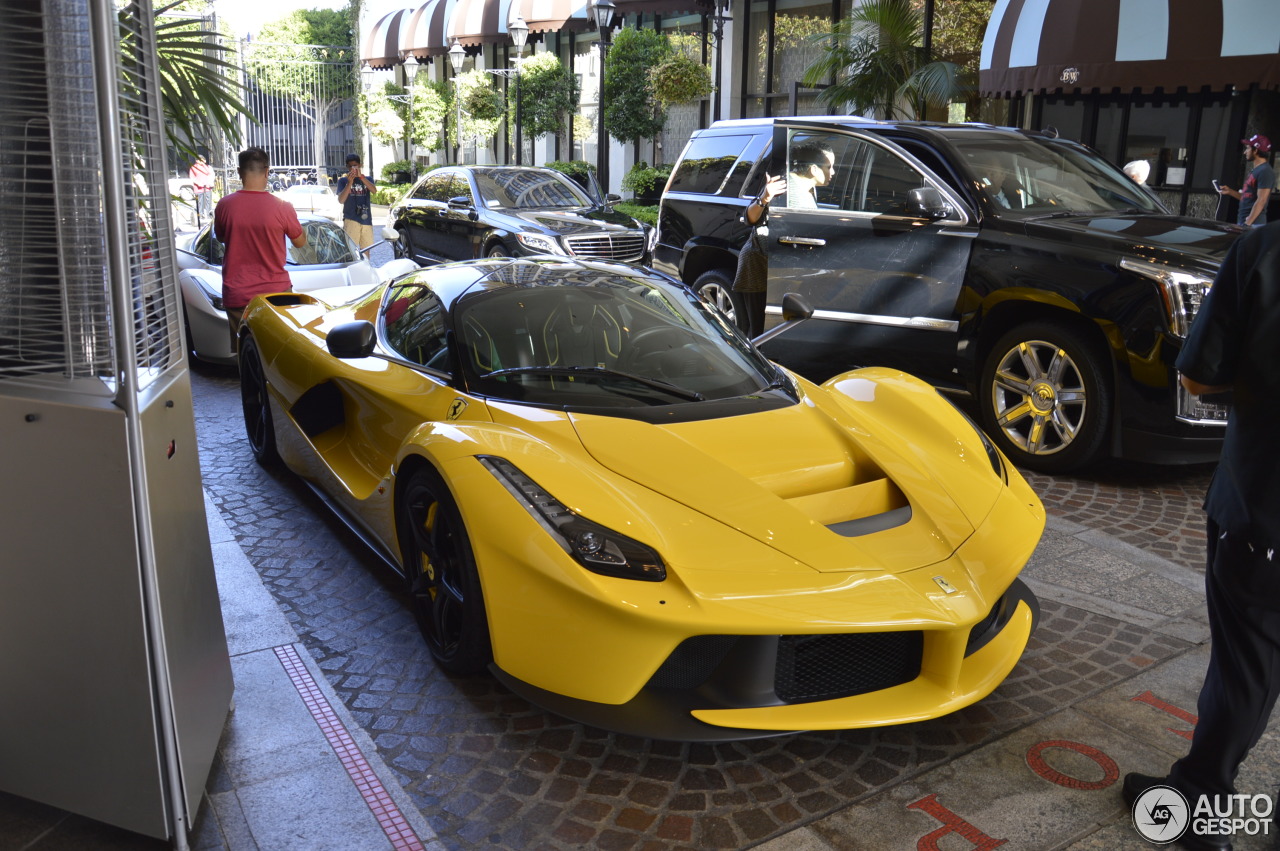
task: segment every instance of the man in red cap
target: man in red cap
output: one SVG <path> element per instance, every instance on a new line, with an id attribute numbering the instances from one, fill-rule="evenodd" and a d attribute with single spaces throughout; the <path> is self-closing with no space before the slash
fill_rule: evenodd
<path id="1" fill-rule="evenodd" d="M 1238 224 L 1247 227 L 1256 227 L 1267 223 L 1267 215 L 1266 210 L 1270 195 L 1275 186 L 1276 180 L 1274 171 L 1267 161 L 1267 156 L 1271 150 L 1271 142 L 1267 136 L 1256 134 L 1240 142 L 1245 146 L 1244 155 L 1246 161 L 1252 168 L 1240 191 L 1223 186 L 1220 192 L 1239 200 Z"/>

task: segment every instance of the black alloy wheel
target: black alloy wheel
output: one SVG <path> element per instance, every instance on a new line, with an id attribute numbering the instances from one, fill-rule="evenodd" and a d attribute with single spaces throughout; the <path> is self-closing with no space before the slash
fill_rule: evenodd
<path id="1" fill-rule="evenodd" d="M 252 336 L 246 336 L 240 341 L 239 362 L 242 404 L 247 438 L 256 461 L 263 466 L 273 466 L 280 462 L 277 446 L 267 385 L 257 345 Z"/>
<path id="2" fill-rule="evenodd" d="M 412 472 L 400 492 L 397 507 L 397 525 L 407 582 L 418 624 L 431 654 L 441 668 L 452 674 L 474 674 L 484 671 L 493 657 L 480 583 L 472 549 L 457 505 L 442 477 L 431 467 L 421 466 Z"/>
<path id="3" fill-rule="evenodd" d="M 513 256 L 511 254 L 502 243 L 495 243 L 494 245 L 490 246 L 486 253 L 486 257 L 491 258 L 501 258 Z"/>
<path id="4" fill-rule="evenodd" d="M 1098 459 L 1104 450 L 1113 403 L 1112 383 L 1106 367 L 1106 351 L 1063 322 L 1040 321 L 1018 326 L 1000 338 L 986 356 L 978 400 L 985 430 L 1015 465 L 1047 473 L 1055 473 L 1080 468 Z"/>

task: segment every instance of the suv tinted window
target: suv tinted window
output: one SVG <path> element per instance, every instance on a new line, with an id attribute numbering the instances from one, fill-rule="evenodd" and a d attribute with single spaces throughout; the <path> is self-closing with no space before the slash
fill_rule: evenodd
<path id="1" fill-rule="evenodd" d="M 733 167 L 738 161 L 752 137 L 748 135 L 720 136 L 704 135 L 691 142 L 669 184 L 669 191 L 717 194 L 725 187 L 726 180 L 733 171 L 738 182 L 745 178 L 746 167 L 735 171 Z"/>
<path id="2" fill-rule="evenodd" d="M 862 138 L 839 133 L 815 133 L 811 131 L 791 131 L 788 140 L 788 191 L 785 202 L 787 206 L 885 214 L 899 214 L 905 212 L 908 191 L 928 184 L 924 175 L 893 151 Z"/>

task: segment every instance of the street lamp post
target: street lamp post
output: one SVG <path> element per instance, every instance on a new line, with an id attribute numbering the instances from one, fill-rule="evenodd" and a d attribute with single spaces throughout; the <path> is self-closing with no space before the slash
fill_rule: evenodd
<path id="1" fill-rule="evenodd" d="M 406 80 L 407 106 L 406 149 L 406 158 L 410 163 L 412 179 L 416 182 L 416 159 L 413 154 L 414 144 L 414 99 L 416 84 L 416 73 L 420 61 L 412 54 L 408 54 L 404 60 L 404 65 Z"/>
<path id="2" fill-rule="evenodd" d="M 369 99 L 371 95 L 375 78 L 375 71 L 366 64 L 361 69 L 360 73 L 365 100 L 365 115 L 367 119 Z M 367 158 L 368 168 L 372 174 L 374 167 L 373 158 L 373 135 L 369 132 L 367 121 L 363 129 L 368 152 Z"/>
<path id="3" fill-rule="evenodd" d="M 724 25 L 731 20 L 731 0 L 716 0 L 714 14 L 712 20 L 715 45 L 715 99 L 713 105 L 713 120 L 719 121 L 721 117 L 722 85 L 722 52 Z"/>
<path id="4" fill-rule="evenodd" d="M 516 100 L 515 129 L 516 161 L 518 165 L 523 165 L 523 160 L 521 116 L 521 93 L 520 89 L 521 67 L 523 52 L 529 33 L 529 29 L 522 16 L 517 15 L 516 19 L 508 24 L 508 30 L 513 40 L 517 53 L 515 64 L 515 96 Z"/>
<path id="5" fill-rule="evenodd" d="M 611 43 L 611 34 L 613 18 L 616 8 L 614 0 L 595 0 L 593 7 L 593 14 L 599 35 L 600 59 L 598 118 L 598 157 L 597 170 L 603 202 L 607 197 L 609 183 L 608 172 L 607 137 L 604 118 L 605 94 L 605 68 L 608 50 Z"/>
<path id="6" fill-rule="evenodd" d="M 458 79 L 461 72 L 465 58 L 465 50 L 456 39 L 448 52 L 450 63 L 454 73 L 455 102 L 456 110 L 456 121 L 455 130 L 456 134 L 455 157 L 455 163 L 461 163 L 462 134 L 461 113 L 461 91 Z"/>

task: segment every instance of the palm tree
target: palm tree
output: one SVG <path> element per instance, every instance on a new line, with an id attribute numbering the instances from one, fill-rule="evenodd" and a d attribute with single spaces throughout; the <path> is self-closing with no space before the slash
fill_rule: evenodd
<path id="1" fill-rule="evenodd" d="M 169 17 L 167 13 L 182 5 L 183 0 L 175 1 L 155 10 L 155 36 L 160 78 L 161 99 L 169 141 L 179 153 L 191 157 L 197 155 L 196 140 L 214 138 L 221 132 L 235 146 L 242 140 L 238 116 L 249 113 L 241 98 L 240 68 L 225 57 L 235 58 L 234 51 L 223 44 L 218 33 L 200 28 L 187 17 Z M 137 15 L 137 4 L 129 3 L 120 9 L 121 34 L 127 39 L 134 29 L 126 23 Z"/>
<path id="2" fill-rule="evenodd" d="M 926 105 L 942 106 L 968 96 L 972 86 L 963 82 L 960 66 L 951 61 L 930 59 L 923 45 L 924 22 L 910 0 L 865 0 L 854 8 L 849 17 L 837 23 L 831 33 L 814 36 L 812 40 L 822 48 L 823 55 L 805 71 L 803 83 L 819 87 L 834 78 L 834 82 L 819 93 L 818 98 L 837 108 L 849 102 L 856 113 L 888 118 L 923 118 Z"/>

